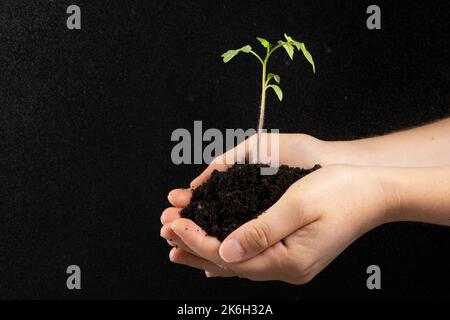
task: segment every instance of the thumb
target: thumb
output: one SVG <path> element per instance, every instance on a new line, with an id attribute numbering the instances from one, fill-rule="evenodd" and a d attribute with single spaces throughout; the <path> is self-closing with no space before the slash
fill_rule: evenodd
<path id="1" fill-rule="evenodd" d="M 312 222 L 312 218 L 308 219 L 304 216 L 300 198 L 297 194 L 297 189 L 294 183 L 286 192 L 275 204 L 257 218 L 246 223 L 231 233 L 222 243 L 219 250 L 221 258 L 226 262 L 239 262 L 253 257 L 308 223 Z"/>

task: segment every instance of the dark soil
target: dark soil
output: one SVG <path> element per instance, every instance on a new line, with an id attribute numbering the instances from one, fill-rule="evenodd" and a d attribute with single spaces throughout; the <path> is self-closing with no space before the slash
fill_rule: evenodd
<path id="1" fill-rule="evenodd" d="M 225 172 L 214 171 L 208 181 L 194 190 L 190 204 L 181 211 L 181 216 L 192 220 L 210 235 L 216 237 L 221 241 L 234 230 L 251 219 L 255 218 L 271 206 L 280 198 L 290 185 L 306 175 L 320 168 L 319 164 L 310 169 L 291 168 L 285 165 L 280 166 L 276 175 L 261 175 L 260 170 L 262 165 L 246 164 L 236 164 Z"/>

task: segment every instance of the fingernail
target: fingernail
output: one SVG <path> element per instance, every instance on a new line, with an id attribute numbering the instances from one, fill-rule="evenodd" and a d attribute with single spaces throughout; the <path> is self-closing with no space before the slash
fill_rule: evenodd
<path id="1" fill-rule="evenodd" d="M 173 191 L 170 191 L 167 196 L 168 201 L 171 202 L 172 194 L 171 196 L 172 192 Z"/>
<path id="2" fill-rule="evenodd" d="M 219 251 L 220 255 L 225 262 L 236 262 L 240 261 L 244 257 L 245 253 L 244 249 L 238 240 L 232 238 L 230 239 L 226 239 L 222 244 L 220 247 Z"/>
<path id="3" fill-rule="evenodd" d="M 163 226 L 162 228 L 161 226 L 160 232 L 160 236 L 163 238 L 165 238 L 163 234 L 164 234 L 164 232 L 165 226 Z"/>
<path id="4" fill-rule="evenodd" d="M 169 253 L 169 260 L 173 262 L 174 260 L 175 251 L 177 250 L 177 247 L 175 247 L 171 249 Z"/>

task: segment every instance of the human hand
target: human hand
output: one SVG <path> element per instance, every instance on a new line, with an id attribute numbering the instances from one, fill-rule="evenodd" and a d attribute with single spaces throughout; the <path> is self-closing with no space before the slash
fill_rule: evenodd
<path id="1" fill-rule="evenodd" d="M 385 169 L 347 166 L 329 166 L 314 172 L 293 184 L 278 202 L 257 218 L 248 222 L 233 232 L 221 243 L 215 238 L 206 236 L 192 221 L 180 218 L 176 211 L 170 210 L 163 213 L 162 220 L 165 225 L 162 229 L 162 237 L 173 236 L 173 242 L 180 247 L 172 249 L 170 257 L 173 262 L 189 265 L 206 271 L 208 276 L 231 276 L 236 275 L 254 280 L 279 280 L 299 284 L 307 282 L 323 269 L 352 242 L 365 232 L 386 221 L 387 214 L 396 202 L 387 196 L 384 181 Z M 176 196 L 176 202 L 182 199 Z"/>
<path id="2" fill-rule="evenodd" d="M 279 164 L 302 168 L 310 168 L 317 164 L 322 166 L 329 162 L 330 154 L 326 148 L 329 147 L 329 143 L 305 134 L 274 134 L 262 133 L 260 136 L 261 155 L 259 161 L 262 163 L 266 163 L 277 166 Z M 191 182 L 190 186 L 194 188 L 204 183 L 209 177 L 214 170 L 225 171 L 234 164 L 254 159 L 256 158 L 257 146 L 257 135 L 253 135 L 240 144 L 214 159 L 204 171 L 196 178 Z M 275 160 L 279 163 L 270 163 Z M 277 156 L 273 156 L 276 152 Z M 176 198 L 171 196 L 168 198 Z M 275 143 L 279 144 L 274 146 Z"/>
<path id="3" fill-rule="evenodd" d="M 312 167 L 316 164 L 325 165 L 327 160 L 326 156 L 331 153 L 325 152 L 326 142 L 320 140 L 305 134 L 278 134 L 278 149 L 279 163 L 295 167 L 307 168 Z M 174 189 L 169 193 L 168 198 L 173 206 L 164 210 L 161 219 L 163 226 L 161 229 L 161 235 L 168 240 L 169 244 L 173 246 L 177 246 L 179 254 L 183 251 L 188 252 L 195 255 L 169 227 L 168 224 L 172 221 L 180 217 L 179 210 L 189 204 L 192 193 L 192 189 L 188 188 L 186 189 Z M 242 161 L 249 158 L 249 154 L 256 152 L 256 134 L 235 147 L 215 159 L 200 175 L 191 182 L 191 187 L 195 187 L 200 185 L 206 181 L 214 170 L 225 171 L 236 162 Z M 272 153 L 271 134 L 262 133 L 260 138 L 268 147 L 270 155 Z"/>

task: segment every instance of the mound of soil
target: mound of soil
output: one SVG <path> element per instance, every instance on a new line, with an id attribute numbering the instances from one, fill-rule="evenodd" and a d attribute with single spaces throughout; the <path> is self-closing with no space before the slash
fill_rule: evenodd
<path id="1" fill-rule="evenodd" d="M 310 169 L 291 168 L 285 165 L 280 166 L 276 175 L 261 175 L 260 169 L 262 165 L 258 164 L 235 164 L 227 172 L 214 171 L 208 181 L 194 190 L 190 204 L 180 212 L 181 216 L 192 220 L 205 230 L 208 235 L 217 237 L 221 241 L 234 230 L 251 219 L 255 218 L 275 203 L 294 182 L 308 174 L 320 168 L 319 164 Z"/>

